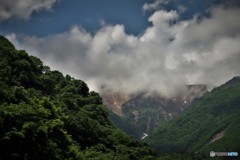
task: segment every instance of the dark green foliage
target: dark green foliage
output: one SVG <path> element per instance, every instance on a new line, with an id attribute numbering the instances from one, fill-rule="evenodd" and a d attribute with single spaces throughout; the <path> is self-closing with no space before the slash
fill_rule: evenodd
<path id="1" fill-rule="evenodd" d="M 109 115 L 111 120 L 115 126 L 127 134 L 134 137 L 134 138 L 139 139 L 140 136 L 137 131 L 138 131 L 136 125 L 132 124 L 129 120 L 129 119 L 123 116 L 120 116 L 116 114 L 111 110 L 109 108 Z"/>
<path id="2" fill-rule="evenodd" d="M 225 84 L 217 88 L 212 91 L 205 94 L 201 98 L 194 102 L 193 106 L 188 110 L 175 119 L 164 125 L 155 130 L 154 134 L 147 138 L 146 142 L 155 148 L 159 153 L 168 152 L 200 152 L 209 155 L 210 150 L 217 151 L 240 151 L 240 123 L 240 77 L 236 77 L 231 80 Z M 218 134 L 223 136 L 218 139 L 219 140 L 211 141 Z"/>
<path id="3" fill-rule="evenodd" d="M 133 135 L 139 139 L 143 137 L 143 133 L 151 134 L 154 129 L 160 126 L 172 118 L 168 113 L 175 115 L 180 113 L 180 111 L 178 104 L 171 99 L 169 99 L 162 97 L 158 95 L 153 95 L 149 96 L 144 94 L 145 93 L 141 93 L 128 101 L 122 105 L 123 118 L 118 118 L 118 121 L 114 121 L 117 118 L 113 119 L 112 119 L 115 124 L 116 126 L 120 126 L 121 129 L 127 133 L 131 135 Z M 128 130 L 129 126 L 134 129 L 134 131 Z M 126 125 L 121 126 L 121 123 L 128 124 Z"/>
<path id="4" fill-rule="evenodd" d="M 153 151 L 144 143 L 137 141 L 123 133 L 112 125 L 109 119 L 108 111 L 102 104 L 102 100 L 98 93 L 94 92 L 90 92 L 87 86 L 83 81 L 74 79 L 68 75 L 64 77 L 59 71 L 51 71 L 48 66 L 44 66 L 41 60 L 33 56 L 29 56 L 25 51 L 17 51 L 11 43 L 0 35 L 0 131 L 0 159 L 9 160 L 13 159 L 36 160 L 54 160 L 69 159 L 90 160 L 99 159 L 105 160 L 114 159 L 119 160 L 136 159 L 154 159 L 155 155 Z"/>
<path id="5" fill-rule="evenodd" d="M 1 155 L 0 153 L 2 159 L 24 159 L 24 157 L 28 159 L 62 159 L 70 155 L 69 147 L 74 144 L 73 143 L 69 135 L 67 135 L 64 129 L 64 123 L 62 120 L 63 118 L 57 112 L 55 107 L 48 99 L 43 97 L 41 100 L 35 99 L 31 100 L 28 104 L 24 102 L 17 104 L 11 104 L 3 103 L 0 108 L 1 126 L 0 141 Z"/>
<path id="6" fill-rule="evenodd" d="M 169 154 L 167 153 L 162 155 L 156 160 L 206 160 L 210 158 L 207 156 L 205 156 L 197 154 L 181 153 L 173 153 Z M 216 160 L 215 157 L 214 160 Z"/>

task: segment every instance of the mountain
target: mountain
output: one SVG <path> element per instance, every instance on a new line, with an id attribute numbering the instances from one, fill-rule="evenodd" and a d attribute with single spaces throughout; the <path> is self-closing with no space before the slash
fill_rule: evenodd
<path id="1" fill-rule="evenodd" d="M 134 97 L 134 95 L 130 94 L 123 93 L 119 92 L 114 92 L 107 90 L 109 91 L 105 91 L 101 93 L 101 97 L 103 98 L 103 103 L 107 106 L 116 114 L 120 116 L 123 116 L 122 109 L 122 105 Z"/>
<path id="2" fill-rule="evenodd" d="M 172 119 L 187 109 L 194 100 L 202 95 L 206 90 L 206 85 L 202 85 L 190 85 L 186 86 L 185 92 L 176 96 L 172 97 L 164 97 L 159 94 L 152 94 L 142 93 L 131 95 L 120 93 L 115 94 L 110 92 L 108 94 L 104 94 L 103 99 L 104 103 L 112 109 L 114 113 L 110 114 L 110 118 L 116 126 L 125 132 L 137 138 L 142 138 L 143 134 L 149 134 L 157 127 Z M 115 112 L 118 115 L 114 115 Z M 121 97 L 128 97 L 124 98 Z"/>
<path id="3" fill-rule="evenodd" d="M 124 160 L 130 159 L 133 160 L 150 160 L 155 159 L 155 154 L 147 145 L 128 136 L 115 127 L 110 120 L 107 108 L 103 105 L 102 100 L 98 93 L 89 91 L 87 84 L 68 75 L 64 76 L 60 71 L 52 71 L 49 67 L 44 65 L 42 61 L 36 57 L 30 56 L 23 50 L 16 50 L 12 44 L 4 37 L 0 35 L 0 131 L 0 160 L 62 160 L 66 159 L 73 160 L 107 160 L 111 159 Z"/>
<path id="4" fill-rule="evenodd" d="M 190 108 L 186 111 L 174 119 L 160 126 L 148 137 L 144 141 L 157 150 L 159 154 L 169 152 L 169 153 L 176 152 L 194 152 L 203 153 L 209 155 L 209 151 L 218 151 L 227 152 L 240 151 L 240 115 L 240 77 L 234 77 L 234 78 L 222 85 L 214 89 L 210 92 L 205 93 L 202 97 L 193 102 Z"/>
<path id="5" fill-rule="evenodd" d="M 0 160 L 29 160 L 33 159 L 40 160 L 61 160 L 65 159 L 74 160 L 106 160 L 110 159 L 123 160 L 163 160 L 170 159 L 179 160 L 208 159 L 210 150 L 217 151 L 239 151 L 240 133 L 239 118 L 240 111 L 239 107 L 240 101 L 240 77 L 236 77 L 219 87 L 210 92 L 205 93 L 201 96 L 205 92 L 204 85 L 188 86 L 189 95 L 187 94 L 167 99 L 159 95 L 147 95 L 141 92 L 137 95 L 123 96 L 119 103 L 113 103 L 116 101 L 109 100 L 108 103 L 118 104 L 121 108 L 120 116 L 108 110 L 103 104 L 102 99 L 98 93 L 89 91 L 87 84 L 68 75 L 64 76 L 61 72 L 52 70 L 36 57 L 28 55 L 24 50 L 16 50 L 12 44 L 4 37 L 0 35 L 0 146 L 1 150 L 0 155 Z M 109 119 L 115 117 L 115 122 L 121 122 L 122 127 L 135 134 L 147 131 L 148 125 L 150 129 L 155 122 L 151 119 L 147 123 L 152 114 L 159 114 L 156 119 L 159 117 L 164 121 L 155 126 L 158 128 L 141 142 L 134 139 L 116 128 Z M 156 157 L 154 152 L 145 142 L 151 145 L 162 156 Z M 146 110 L 144 106 L 150 106 L 150 111 Z M 203 156 L 199 153 L 206 153 L 208 156 Z M 142 122 L 140 127 L 135 124 Z M 134 133 L 140 129 L 141 132 Z M 173 114 L 173 119 L 169 114 Z"/>

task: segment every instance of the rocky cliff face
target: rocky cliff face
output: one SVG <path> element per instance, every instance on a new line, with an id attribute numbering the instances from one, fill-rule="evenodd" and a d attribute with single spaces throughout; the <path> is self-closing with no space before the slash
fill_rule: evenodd
<path id="1" fill-rule="evenodd" d="M 135 95 L 131 95 L 118 92 L 119 93 L 113 93 L 109 92 L 102 94 L 102 97 L 105 105 L 109 107 L 113 112 L 125 118 L 130 123 L 136 127 L 140 137 L 144 133 L 149 133 L 162 124 L 178 115 L 189 107 L 193 100 L 201 96 L 206 90 L 206 85 L 188 85 L 185 92 L 178 95 L 178 96 L 167 98 L 162 96 L 158 94 L 152 94 L 140 93 Z M 118 122 L 115 122 L 115 125 L 118 126 Z"/>
<path id="2" fill-rule="evenodd" d="M 111 109 L 114 113 L 120 116 L 123 116 L 122 109 L 122 105 L 134 97 L 134 95 L 127 94 L 119 92 L 116 92 L 106 91 L 102 93 L 101 92 L 101 96 L 103 100 L 104 105 L 105 105 Z"/>

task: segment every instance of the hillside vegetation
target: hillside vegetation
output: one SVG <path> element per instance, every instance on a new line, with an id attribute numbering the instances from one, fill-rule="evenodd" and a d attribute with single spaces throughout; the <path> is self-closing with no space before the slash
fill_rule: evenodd
<path id="1" fill-rule="evenodd" d="M 240 151 L 240 108 L 240 77 L 234 77 L 234 78 L 221 86 L 216 88 L 210 92 L 206 93 L 200 98 L 193 103 L 192 107 L 176 118 L 169 122 L 156 129 L 153 134 L 146 138 L 147 143 L 158 151 L 159 154 L 164 153 L 171 152 L 194 152 L 203 153 L 208 156 L 210 151 L 222 151 L 227 152 L 236 151 Z"/>
<path id="2" fill-rule="evenodd" d="M 92 160 L 96 159 L 101 160 L 109 159 L 122 160 L 154 159 L 154 152 L 143 143 L 135 140 L 122 132 L 113 126 L 109 119 L 107 110 L 102 104 L 102 100 L 97 92 L 90 92 L 87 86 L 83 81 L 75 79 L 68 75 L 64 76 L 58 71 L 52 71 L 39 59 L 33 56 L 29 56 L 24 50 L 16 50 L 10 42 L 2 36 L 0 36 L 0 131 L 0 159 L 8 160 L 12 159 L 37 160 L 58 160 L 67 159 Z"/>

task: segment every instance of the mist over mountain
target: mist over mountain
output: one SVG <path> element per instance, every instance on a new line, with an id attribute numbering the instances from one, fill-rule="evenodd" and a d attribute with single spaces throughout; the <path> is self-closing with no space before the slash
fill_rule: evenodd
<path id="1" fill-rule="evenodd" d="M 168 11 L 163 9 L 153 11 L 148 20 L 151 25 L 142 33 L 136 36 L 126 33 L 124 24 L 105 24 L 95 33 L 90 33 L 80 26 L 75 25 L 68 31 L 43 37 L 14 34 L 8 34 L 7 38 L 15 44 L 18 49 L 24 49 L 44 60 L 46 64 L 65 73 L 69 73 L 76 77 L 80 77 L 87 82 L 92 90 L 96 90 L 102 92 L 109 90 L 116 92 L 124 92 L 131 94 L 142 92 L 157 93 L 170 97 L 181 92 L 186 89 L 185 86 L 191 84 L 206 84 L 209 89 L 221 84 L 234 76 L 239 75 L 240 45 L 240 9 L 236 6 L 231 6 L 218 5 L 209 8 L 209 16 L 199 16 L 196 14 L 192 19 L 184 20 L 180 19 L 178 11 L 172 10 Z"/>
<path id="2" fill-rule="evenodd" d="M 18 1 L 0 0 L 0 36 L 0 61 L 0 159 L 39 159 L 102 160 L 114 159 L 125 160 L 202 160 L 209 159 L 209 151 L 235 151 L 240 152 L 240 127 L 239 123 L 240 87 L 240 0 L 138 0 L 124 1 L 100 0 L 24 0 Z M 229 157 L 214 157 L 221 160 Z M 156 158 L 156 152 L 161 156 Z"/>

